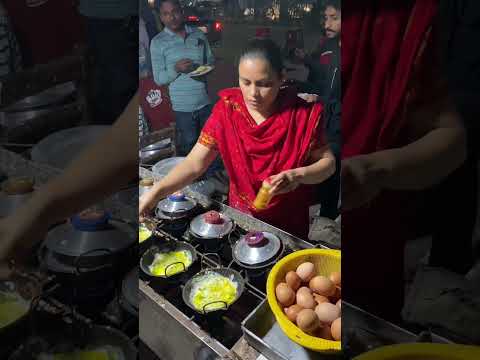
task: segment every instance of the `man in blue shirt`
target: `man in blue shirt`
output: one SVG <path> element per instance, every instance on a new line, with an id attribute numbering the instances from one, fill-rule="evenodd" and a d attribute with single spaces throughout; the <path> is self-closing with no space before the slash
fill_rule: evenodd
<path id="1" fill-rule="evenodd" d="M 175 115 L 177 133 L 176 137 L 177 155 L 186 156 L 194 146 L 206 121 L 210 115 L 212 107 L 207 91 L 207 85 L 205 77 L 191 77 L 187 75 L 199 65 L 210 65 L 214 63 L 214 57 L 205 35 L 198 29 L 185 25 L 183 12 L 178 0 L 164 0 L 159 3 L 160 19 L 166 28 L 152 40 L 150 50 L 153 75 L 155 82 L 159 85 L 168 85 L 170 98 Z"/>

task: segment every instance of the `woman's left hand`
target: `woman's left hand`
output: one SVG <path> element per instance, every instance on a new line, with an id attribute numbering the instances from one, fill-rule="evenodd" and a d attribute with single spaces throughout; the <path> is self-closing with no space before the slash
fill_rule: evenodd
<path id="1" fill-rule="evenodd" d="M 302 177 L 301 172 L 297 169 L 293 169 L 284 171 L 276 175 L 270 176 L 269 180 L 272 186 L 269 193 L 273 196 L 290 192 L 296 189 L 301 183 L 300 181 Z"/>

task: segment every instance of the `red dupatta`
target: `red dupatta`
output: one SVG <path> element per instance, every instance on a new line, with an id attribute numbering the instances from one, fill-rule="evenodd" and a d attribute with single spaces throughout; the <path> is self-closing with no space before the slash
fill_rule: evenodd
<path id="1" fill-rule="evenodd" d="M 295 92 L 289 89 L 282 89 L 279 94 L 277 111 L 258 126 L 248 112 L 240 88 L 222 90 L 219 94 L 220 98 L 202 132 L 199 141 L 203 145 L 216 148 L 220 153 L 230 178 L 229 202 L 231 206 L 302 238 L 307 238 L 309 225 L 308 210 L 311 201 L 310 186 L 301 186 L 293 192 L 275 197 L 266 210 L 256 212 L 252 205 L 263 180 L 282 171 L 306 166 L 311 150 L 324 143 L 319 134 L 321 129 L 320 120 L 322 109 L 321 104 L 308 104 L 297 96 Z"/>
<path id="2" fill-rule="evenodd" d="M 342 116 L 342 157 L 346 158 L 404 145 L 408 140 L 403 136 L 407 119 L 407 105 L 417 101 L 414 91 L 419 69 L 426 70 L 425 46 L 430 40 L 430 36 L 438 1 L 432 0 L 407 1 L 403 0 L 368 0 L 364 1 L 344 0 L 343 6 L 342 43 L 342 87 L 343 91 Z M 384 192 L 368 206 L 348 212 L 342 212 L 342 263 L 346 265 L 342 275 L 342 294 L 344 299 L 392 321 L 399 321 L 403 298 L 403 276 L 404 246 L 408 237 L 406 201 L 406 193 Z M 367 273 L 373 277 L 374 281 L 365 281 Z"/>

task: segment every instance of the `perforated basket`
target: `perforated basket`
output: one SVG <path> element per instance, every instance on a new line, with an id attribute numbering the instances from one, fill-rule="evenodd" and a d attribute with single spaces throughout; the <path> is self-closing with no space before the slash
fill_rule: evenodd
<path id="1" fill-rule="evenodd" d="M 271 309 L 280 327 L 291 340 L 304 347 L 316 352 L 337 353 L 341 351 L 341 342 L 327 340 L 309 335 L 304 332 L 288 319 L 283 310 L 283 307 L 278 303 L 275 293 L 275 288 L 280 282 L 284 282 L 285 276 L 288 271 L 295 271 L 298 266 L 304 262 L 312 262 L 315 266 L 315 274 L 320 275 L 328 276 L 333 272 L 341 272 L 341 252 L 337 250 L 311 249 L 307 249 L 294 252 L 279 261 L 272 269 L 267 280 L 267 298 Z"/>

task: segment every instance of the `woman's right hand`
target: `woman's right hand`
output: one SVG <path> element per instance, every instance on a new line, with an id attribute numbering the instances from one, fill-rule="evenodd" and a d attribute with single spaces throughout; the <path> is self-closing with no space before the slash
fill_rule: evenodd
<path id="1" fill-rule="evenodd" d="M 151 191 L 142 195 L 140 199 L 139 200 L 139 219 L 140 223 L 144 222 L 144 218 L 150 215 L 150 214 L 156 206 L 158 202 L 152 194 L 152 192 Z"/>
<path id="2" fill-rule="evenodd" d="M 10 260 L 14 260 L 19 266 L 31 257 L 31 251 L 34 245 L 46 237 L 48 230 L 48 224 L 32 211 L 17 213 L 1 220 L 0 221 L 0 280 L 8 277 L 7 264 Z"/>

